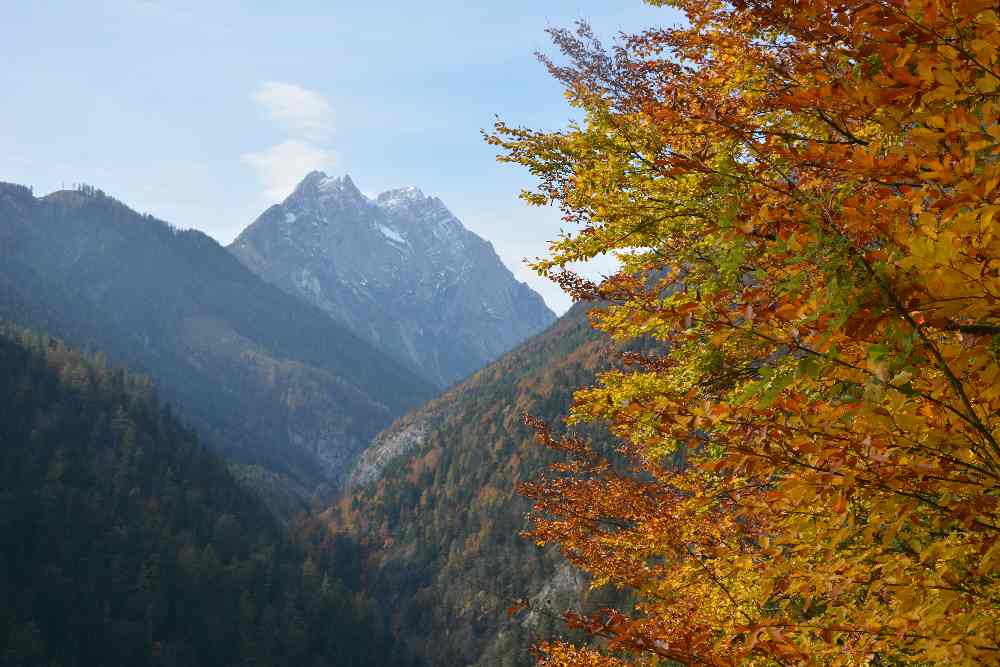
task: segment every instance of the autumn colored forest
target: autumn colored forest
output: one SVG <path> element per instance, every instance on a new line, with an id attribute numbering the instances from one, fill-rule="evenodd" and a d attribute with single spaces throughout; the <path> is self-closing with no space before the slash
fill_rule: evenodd
<path id="1" fill-rule="evenodd" d="M 180 231 L 90 188 L 38 197 L 27 187 L 0 183 L 0 588 L 0 665 L 334 665 L 542 667 L 1000 666 L 1000 5 L 986 0 L 646 0 L 676 19 L 604 43 L 586 23 L 548 30 L 555 48 L 538 57 L 564 91 L 574 121 L 552 132 L 500 120 L 483 137 L 507 168 L 529 173 L 536 185 L 520 195 L 529 205 L 559 209 L 566 230 L 531 267 L 570 294 L 576 304 L 560 319 L 438 200 L 410 187 L 368 198 L 350 180 L 312 171 L 283 203 L 268 208 L 235 251 L 196 231 Z M 399 341 L 435 344 L 428 361 L 483 336 L 449 325 L 432 334 L 396 312 L 369 310 L 368 278 L 388 275 L 436 315 L 464 295 L 498 333 L 506 324 L 484 299 L 533 314 L 532 328 L 507 331 L 509 342 L 454 368 L 485 367 L 451 386 L 378 346 L 381 334 L 398 325 Z M 434 292 L 404 270 L 457 249 L 478 249 L 451 292 Z M 310 273 L 296 262 L 327 268 L 329 239 L 365 272 L 353 282 Z M 590 280 L 579 265 L 608 255 L 617 260 L 614 275 Z M 352 330 L 334 317 L 345 307 L 356 325 L 381 312 L 385 331 Z M 265 265 L 284 281 L 255 275 Z"/>
<path id="2" fill-rule="evenodd" d="M 687 24 L 633 35 L 607 50 L 586 27 L 551 32 L 565 59 L 545 61 L 584 120 L 559 132 L 538 132 L 500 122 L 490 137 L 506 161 L 525 166 L 539 179 L 529 203 L 560 206 L 574 232 L 558 241 L 536 266 L 595 307 L 592 325 L 622 341 L 642 337 L 659 342 L 658 351 L 626 354 L 627 368 L 607 371 L 576 394 L 569 424 L 608 423 L 628 466 L 607 458 L 583 437 L 554 435 L 545 422 L 529 418 L 539 442 L 562 455 L 549 471 L 519 488 L 533 502 L 531 540 L 552 545 L 595 582 L 633 591 L 635 604 L 564 616 L 567 624 L 593 635 L 595 642 L 540 641 L 534 646 L 540 665 L 903 665 L 1000 664 L 1000 304 L 1000 238 L 998 232 L 1000 165 L 1000 21 L 995 4 L 981 0 L 735 1 L 680 0 L 657 3 L 683 10 Z M 618 255 L 622 271 L 597 285 L 571 274 L 568 264 L 606 253 Z"/>

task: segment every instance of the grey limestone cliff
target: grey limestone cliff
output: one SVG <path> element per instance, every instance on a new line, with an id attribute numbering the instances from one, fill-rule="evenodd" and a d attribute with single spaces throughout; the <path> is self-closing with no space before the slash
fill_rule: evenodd
<path id="1" fill-rule="evenodd" d="M 285 201 L 268 209 L 233 242 L 229 249 L 244 264 L 267 281 L 325 310 L 329 315 L 438 386 L 444 388 L 465 377 L 552 323 L 555 317 L 537 293 L 513 276 L 488 242 L 466 229 L 441 201 L 414 188 L 391 190 L 371 199 L 362 194 L 349 177 L 331 178 L 318 171 L 308 175 Z"/>

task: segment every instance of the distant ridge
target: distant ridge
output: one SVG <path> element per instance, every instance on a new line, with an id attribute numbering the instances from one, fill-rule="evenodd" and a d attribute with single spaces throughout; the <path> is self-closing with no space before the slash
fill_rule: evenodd
<path id="1" fill-rule="evenodd" d="M 337 485 L 371 437 L 396 416 L 430 398 L 433 386 L 314 307 L 260 280 L 214 240 L 198 231 L 180 231 L 150 216 L 143 216 L 93 188 L 58 192 L 39 199 L 26 187 L 0 183 L 0 318 L 43 329 L 77 346 L 104 352 L 112 359 L 149 374 L 209 443 L 238 461 L 265 466 L 289 476 L 302 493 L 308 494 L 319 485 Z"/>

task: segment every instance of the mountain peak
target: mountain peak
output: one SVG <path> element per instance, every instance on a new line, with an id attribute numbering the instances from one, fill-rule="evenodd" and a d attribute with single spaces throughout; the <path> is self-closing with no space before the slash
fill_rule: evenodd
<path id="1" fill-rule="evenodd" d="M 318 187 L 323 192 L 348 192 L 361 194 L 351 178 L 347 173 L 340 177 L 326 177 L 318 183 Z"/>
<path id="2" fill-rule="evenodd" d="M 550 323 L 555 318 L 538 295 L 517 282 L 488 243 L 465 228 L 437 197 L 429 196 L 414 186 L 392 189 L 370 199 L 360 192 L 348 175 L 333 179 L 320 171 L 308 175 L 293 197 L 280 206 L 267 211 L 235 240 L 231 248 L 244 264 L 272 283 L 326 311 L 330 316 L 442 388 L 472 373 Z"/>
<path id="3" fill-rule="evenodd" d="M 316 189 L 321 182 L 326 180 L 329 178 L 327 174 L 322 171 L 315 170 L 308 173 L 298 185 L 293 192 L 312 190 Z"/>
<path id="4" fill-rule="evenodd" d="M 375 201 L 380 206 L 392 208 L 415 202 L 421 202 L 432 198 L 426 196 L 418 187 L 411 186 L 393 189 L 380 193 Z"/>
<path id="5" fill-rule="evenodd" d="M 287 200 L 306 198 L 327 198 L 332 197 L 365 198 L 348 174 L 338 177 L 332 177 L 321 171 L 312 171 L 302 180 Z"/>
<path id="6" fill-rule="evenodd" d="M 419 187 L 411 186 L 390 189 L 371 199 L 362 193 L 348 173 L 338 177 L 329 176 L 326 172 L 316 170 L 307 174 L 289 197 L 289 200 L 305 198 L 326 198 L 346 195 L 356 199 L 360 198 L 371 201 L 381 207 L 390 209 L 427 202 L 432 203 L 440 203 L 439 199 L 426 195 Z"/>

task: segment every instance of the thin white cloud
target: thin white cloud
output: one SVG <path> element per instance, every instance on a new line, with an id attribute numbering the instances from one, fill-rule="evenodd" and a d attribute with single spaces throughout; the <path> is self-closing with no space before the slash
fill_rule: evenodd
<path id="1" fill-rule="evenodd" d="M 245 153 L 241 160 L 253 168 L 265 189 L 264 195 L 270 201 L 275 202 L 280 201 L 287 197 L 306 174 L 315 170 L 329 170 L 336 164 L 334 153 L 303 140 L 287 140 L 270 148 L 257 152 Z"/>
<path id="2" fill-rule="evenodd" d="M 266 117 L 291 133 L 315 140 L 321 140 L 329 137 L 334 125 L 332 108 L 328 101 L 320 94 L 297 85 L 288 83 L 271 81 L 263 83 L 253 95 L 254 100 L 262 109 Z"/>

